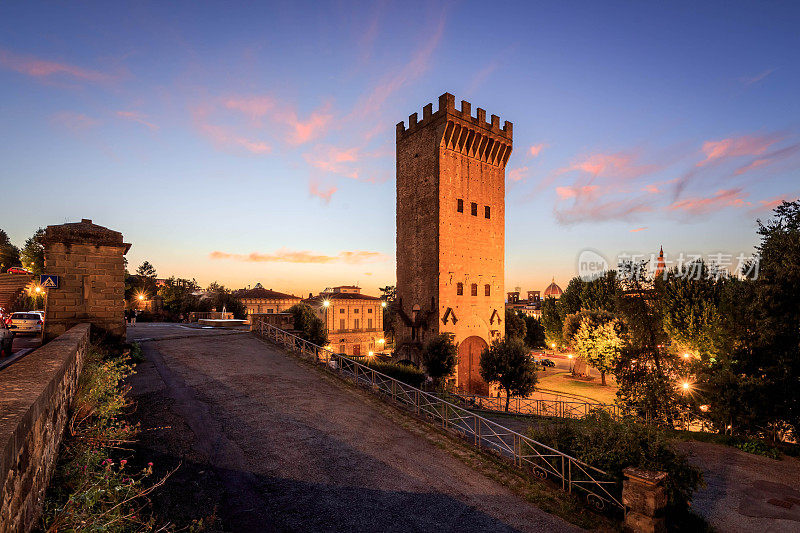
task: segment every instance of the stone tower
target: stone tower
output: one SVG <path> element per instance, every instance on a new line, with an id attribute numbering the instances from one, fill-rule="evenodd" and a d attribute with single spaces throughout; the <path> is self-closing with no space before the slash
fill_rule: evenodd
<path id="1" fill-rule="evenodd" d="M 59 288 L 47 289 L 45 305 L 44 340 L 48 341 L 62 334 L 76 324 L 86 322 L 92 324 L 94 333 L 104 336 L 108 341 L 124 341 L 126 330 L 124 318 L 125 300 L 125 274 L 124 257 L 131 245 L 123 242 L 123 234 L 95 224 L 90 220 L 84 219 L 79 223 L 70 223 L 47 227 L 40 241 L 44 246 L 45 273 L 60 276 Z"/>
<path id="2" fill-rule="evenodd" d="M 439 97 L 439 108 L 434 114 L 431 103 L 424 107 L 422 120 L 418 120 L 417 113 L 410 115 L 408 127 L 402 122 L 397 124 L 396 144 L 397 202 L 397 277 L 398 317 L 395 327 L 398 356 L 417 361 L 424 342 L 440 333 L 450 333 L 458 347 L 459 359 L 456 384 L 465 391 L 484 394 L 489 390 L 478 374 L 480 352 L 493 340 L 504 336 L 504 249 L 505 167 L 512 150 L 512 124 L 506 120 L 501 130 L 499 116 L 492 115 L 487 123 L 485 110 L 478 108 L 476 117 L 471 116 L 471 103 L 462 100 L 460 110 L 456 110 L 454 95 L 446 93 Z"/>

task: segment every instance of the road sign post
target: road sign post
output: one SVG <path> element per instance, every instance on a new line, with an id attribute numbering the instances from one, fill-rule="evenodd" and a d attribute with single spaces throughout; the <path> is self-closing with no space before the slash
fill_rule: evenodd
<path id="1" fill-rule="evenodd" d="M 46 289 L 58 289 L 59 285 L 59 276 L 55 275 L 49 275 L 42 274 L 40 277 L 40 286 Z"/>

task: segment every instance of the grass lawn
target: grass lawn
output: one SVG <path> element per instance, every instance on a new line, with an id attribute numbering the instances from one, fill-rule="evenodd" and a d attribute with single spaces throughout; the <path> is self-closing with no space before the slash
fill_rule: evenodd
<path id="1" fill-rule="evenodd" d="M 612 380 L 607 376 L 607 386 L 601 386 L 599 378 L 588 382 L 572 379 L 571 375 L 568 371 L 558 370 L 548 370 L 545 372 L 537 372 L 539 379 L 537 387 L 561 392 L 581 395 L 602 403 L 613 404 L 616 398 L 617 387 L 612 384 Z"/>

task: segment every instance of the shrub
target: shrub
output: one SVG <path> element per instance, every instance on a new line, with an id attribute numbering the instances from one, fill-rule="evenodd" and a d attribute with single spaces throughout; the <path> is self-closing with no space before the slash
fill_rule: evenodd
<path id="1" fill-rule="evenodd" d="M 132 373 L 132 368 L 120 358 L 105 358 L 100 350 L 93 347 L 87 354 L 71 409 L 67 427 L 67 433 L 62 443 L 53 479 L 50 484 L 44 504 L 41 529 L 48 531 L 144 531 L 156 528 L 155 520 L 147 510 L 148 502 L 146 495 L 162 482 L 148 485 L 147 479 L 152 473 L 152 462 L 141 470 L 131 471 L 127 459 L 120 457 L 120 452 L 133 441 L 139 428 L 124 421 L 124 412 L 130 406 L 125 396 L 127 389 L 121 385 L 123 380 Z"/>
<path id="2" fill-rule="evenodd" d="M 760 440 L 748 440 L 734 445 L 737 448 L 748 453 L 765 456 L 774 459 L 779 459 L 781 454 L 777 448 L 771 446 Z"/>
<path id="3" fill-rule="evenodd" d="M 419 369 L 409 365 L 401 363 L 376 360 L 367 360 L 360 362 L 370 368 L 404 383 L 419 388 L 425 379 L 425 375 L 423 371 Z"/>
<path id="4" fill-rule="evenodd" d="M 669 476 L 666 485 L 668 500 L 667 516 L 673 525 L 684 522 L 689 515 L 689 505 L 693 492 L 703 484 L 701 471 L 687 463 L 685 455 L 675 451 L 665 433 L 655 428 L 628 421 L 615 421 L 607 412 L 595 411 L 581 420 L 557 419 L 541 419 L 528 430 L 530 437 L 607 472 L 621 482 L 624 468 L 631 466 L 646 470 L 666 472 Z"/>

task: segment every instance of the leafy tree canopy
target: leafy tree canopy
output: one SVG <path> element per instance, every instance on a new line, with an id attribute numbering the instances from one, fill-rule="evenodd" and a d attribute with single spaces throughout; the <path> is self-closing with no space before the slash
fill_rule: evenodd
<path id="1" fill-rule="evenodd" d="M 529 350 L 522 340 L 518 338 L 507 336 L 501 340 L 494 340 L 492 345 L 483 351 L 480 358 L 480 375 L 488 383 L 497 383 L 506 391 L 506 401 L 505 410 L 508 411 L 511 394 L 523 397 L 532 393 L 538 380 L 534 364 L 529 357 Z"/>
<path id="2" fill-rule="evenodd" d="M 450 334 L 442 333 L 430 340 L 425 346 L 422 352 L 422 362 L 428 374 L 433 378 L 434 382 L 437 387 L 441 386 L 442 380 L 453 374 L 456 368 L 458 360 L 457 353 L 457 348 L 453 345 Z"/>

